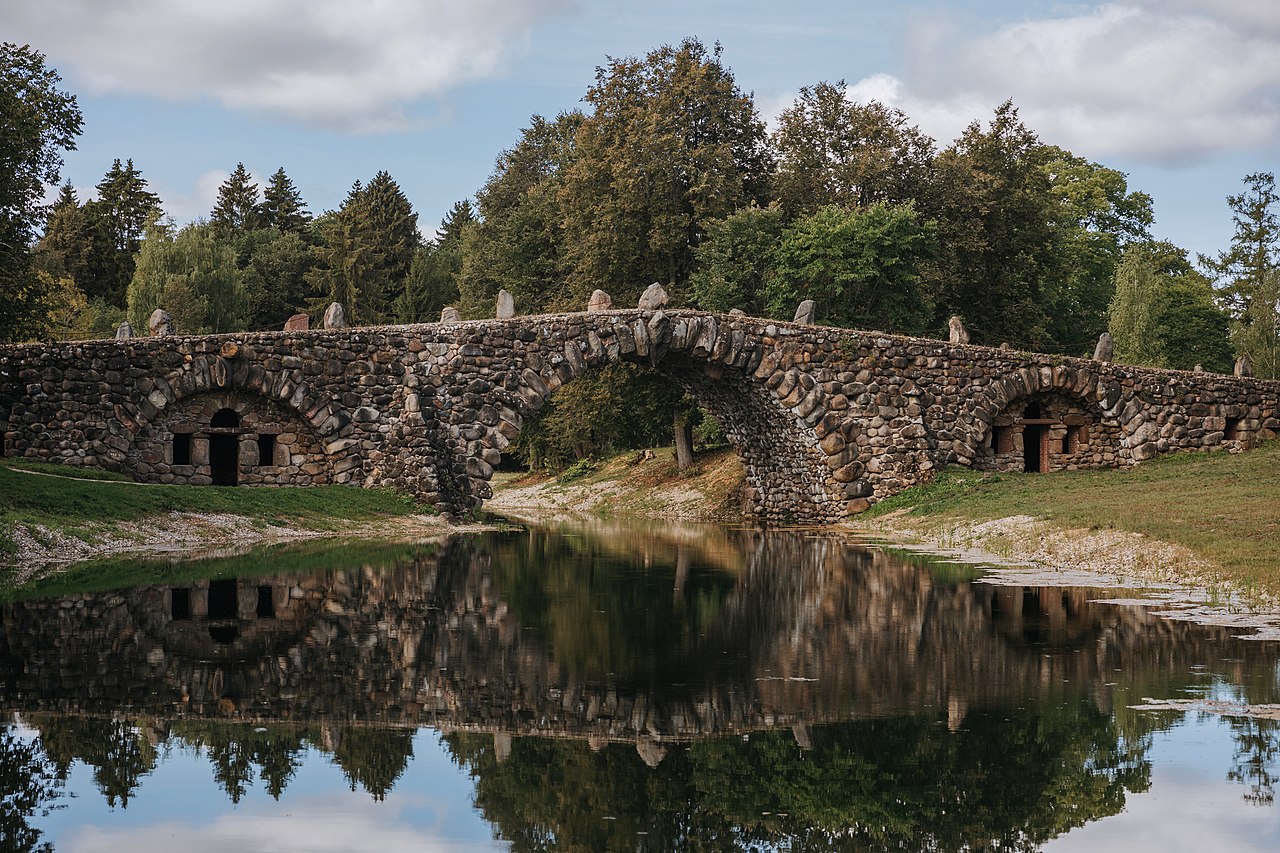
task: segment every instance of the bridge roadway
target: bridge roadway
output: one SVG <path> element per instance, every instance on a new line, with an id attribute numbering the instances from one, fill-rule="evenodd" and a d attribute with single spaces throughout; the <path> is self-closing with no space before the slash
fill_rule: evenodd
<path id="1" fill-rule="evenodd" d="M 489 480 L 502 452 L 558 388 L 589 371 L 621 360 L 646 364 L 674 380 L 719 420 L 746 467 L 745 511 L 772 523 L 837 521 L 954 463 L 990 470 L 1038 470 L 1129 466 L 1171 450 L 1245 449 L 1280 430 L 1280 382 L 1205 373 L 1148 369 L 1065 357 L 691 310 L 620 310 L 418 325 L 23 345 L 0 348 L 0 427 L 5 455 L 127 472 L 143 482 L 386 485 L 418 494 L 449 514 L 470 511 L 490 495 Z"/>

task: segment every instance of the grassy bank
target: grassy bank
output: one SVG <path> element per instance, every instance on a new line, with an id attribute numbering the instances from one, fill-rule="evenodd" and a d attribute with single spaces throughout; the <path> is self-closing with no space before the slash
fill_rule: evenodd
<path id="1" fill-rule="evenodd" d="M 1017 516 L 1033 516 L 1059 527 L 1090 531 L 1128 531 L 1184 547 L 1196 557 L 1213 565 L 1227 579 L 1247 587 L 1260 587 L 1274 594 L 1280 593 L 1280 444 L 1279 440 L 1240 455 L 1223 452 L 1174 454 L 1129 469 L 1035 474 L 982 475 L 965 469 L 948 469 L 927 485 L 913 488 L 880 503 L 858 518 L 859 523 L 874 527 L 888 515 L 900 526 L 936 527 L 947 522 L 978 522 Z"/>
<path id="2" fill-rule="evenodd" d="M 427 510 L 391 490 L 338 486 L 299 488 L 237 488 L 138 484 L 114 474 L 9 459 L 0 464 L 0 563 L 15 553 L 13 530 L 19 525 L 31 531 L 52 531 L 89 542 L 124 525 L 138 525 L 174 512 L 241 516 L 253 519 L 255 525 L 324 530 L 340 529 L 359 522 L 421 513 Z"/>

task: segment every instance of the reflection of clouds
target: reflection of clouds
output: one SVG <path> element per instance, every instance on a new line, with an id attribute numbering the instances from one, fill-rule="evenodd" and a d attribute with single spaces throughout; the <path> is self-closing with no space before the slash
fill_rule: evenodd
<path id="1" fill-rule="evenodd" d="M 228 850 L 257 853 L 344 853 L 350 851 L 458 853 L 508 848 L 504 842 L 446 838 L 443 809 L 431 801 L 413 797 L 409 805 L 422 808 L 406 808 L 403 796 L 396 805 L 390 800 L 380 804 L 366 798 L 320 796 L 264 808 L 252 806 L 218 816 L 203 824 L 172 821 L 145 826 L 113 828 L 92 825 L 80 827 L 57 847 L 60 853 L 172 853 L 224 853 Z M 431 818 L 427 826 L 410 826 L 410 821 Z"/>

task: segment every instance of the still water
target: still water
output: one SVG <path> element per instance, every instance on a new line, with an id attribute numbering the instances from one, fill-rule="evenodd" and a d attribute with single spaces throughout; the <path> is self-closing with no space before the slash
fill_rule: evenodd
<path id="1" fill-rule="evenodd" d="M 107 566 L 137 585 L 98 590 L 60 580 L 10 596 L 0 607 L 0 850 L 112 851 L 603 850 L 1280 850 L 1280 813 L 1273 801 L 1280 756 L 1277 722 L 1196 712 L 1133 709 L 1145 698 L 1280 702 L 1276 644 L 1235 638 L 1236 631 L 1164 620 L 1139 607 L 1099 602 L 1112 594 L 1098 589 L 993 587 L 975 569 L 888 553 L 821 533 L 604 525 L 456 536 L 441 545 L 337 548 L 312 544 L 204 563 Z"/>

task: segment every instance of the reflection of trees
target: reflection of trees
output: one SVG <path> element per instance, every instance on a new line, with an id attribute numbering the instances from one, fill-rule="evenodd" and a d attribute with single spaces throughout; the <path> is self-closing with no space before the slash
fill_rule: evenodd
<path id="1" fill-rule="evenodd" d="M 73 762 L 78 760 L 93 768 L 93 780 L 109 805 L 126 808 L 133 792 L 156 765 L 157 755 L 155 748 L 138 729 L 123 720 L 61 716 L 40 716 L 37 723 L 46 754 L 56 767 L 60 776 L 65 778 Z"/>
<path id="2" fill-rule="evenodd" d="M 333 759 L 341 768 L 349 783 L 351 790 L 355 791 L 358 784 L 377 801 L 383 800 L 406 769 L 413 754 L 413 730 L 362 728 L 348 728 L 341 734 L 341 739 L 333 753 Z"/>
<path id="3" fill-rule="evenodd" d="M 815 727 L 804 750 L 788 732 L 774 730 L 740 738 L 697 741 L 671 753 L 653 770 L 633 750 L 611 745 L 596 753 L 582 743 L 529 738 L 514 742 L 509 756 L 497 755 L 489 738 L 451 734 L 444 742 L 476 781 L 476 804 L 517 850 L 709 849 L 774 845 L 810 850 L 879 849 L 977 849 L 1028 850 L 1073 827 L 1122 810 L 1127 791 L 1144 791 L 1150 782 L 1145 743 L 1131 744 L 1118 733 L 1110 717 L 1085 700 L 1043 711 L 1001 710 L 971 713 L 955 732 L 929 717 L 908 717 Z"/>
<path id="4" fill-rule="evenodd" d="M 63 783 L 56 767 L 45 755 L 39 740 L 27 742 L 15 736 L 12 727 L 6 724 L 0 731 L 0 839 L 5 845 L 4 849 L 13 853 L 52 853 L 52 846 L 47 842 L 40 843 L 41 832 L 28 824 L 28 819 L 38 812 L 46 816 L 53 807 L 53 801 L 60 795 Z"/>
<path id="5" fill-rule="evenodd" d="M 1235 744 L 1233 759 L 1234 766 L 1228 773 L 1229 780 L 1248 786 L 1249 790 L 1244 795 L 1245 801 L 1258 805 L 1271 805 L 1274 801 L 1274 785 L 1277 779 L 1275 767 L 1277 756 L 1280 752 L 1277 736 L 1280 731 L 1280 722 L 1246 717 L 1227 718 Z"/>

